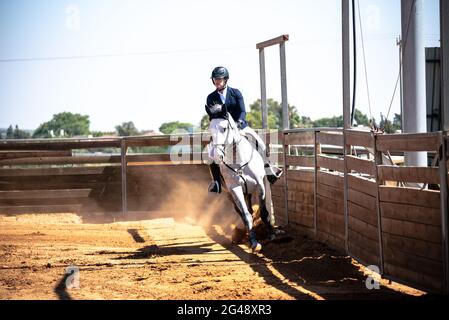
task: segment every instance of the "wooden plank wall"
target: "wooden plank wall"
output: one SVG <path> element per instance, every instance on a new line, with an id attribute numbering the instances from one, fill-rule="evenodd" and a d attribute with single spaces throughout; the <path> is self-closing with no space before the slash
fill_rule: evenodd
<path id="1" fill-rule="evenodd" d="M 65 168 L 33 169 L 0 169 L 0 214 L 34 213 L 45 212 L 76 212 L 82 214 L 121 214 L 121 166 L 99 166 L 94 168 Z M 191 202 L 195 203 L 195 209 L 207 211 L 207 187 L 210 181 L 209 169 L 201 164 L 184 165 L 165 164 L 167 165 L 139 165 L 127 167 L 128 181 L 128 211 L 178 211 L 185 210 Z"/>
<path id="2" fill-rule="evenodd" d="M 121 202 L 120 185 L 121 187 L 120 166 L 97 166 L 93 167 L 65 167 L 18 169 L 0 169 L 0 214 L 52 212 L 81 212 L 93 211 L 116 212 L 120 210 Z"/>
<path id="3" fill-rule="evenodd" d="M 37 140 L 2 141 L 0 145 L 0 214 L 11 214 L 49 212 L 73 212 L 98 215 L 103 214 L 122 214 L 122 192 L 121 155 L 72 155 L 73 149 L 94 149 L 108 147 L 118 147 L 121 139 L 65 139 L 63 140 Z M 210 181 L 209 169 L 201 163 L 203 154 L 190 154 L 189 160 L 200 160 L 200 163 L 185 165 L 177 165 L 170 162 L 170 154 L 128 154 L 127 159 L 127 203 L 128 211 L 184 210 L 190 206 L 185 203 L 195 203 L 195 209 L 207 210 L 207 203 L 204 199 L 207 195 L 207 187 Z M 171 141 L 168 136 L 130 138 L 129 146 L 160 146 L 177 144 L 179 140 Z M 186 140 L 189 144 L 194 137 L 190 136 Z M 214 205 L 220 209 L 215 200 Z"/>
<path id="4" fill-rule="evenodd" d="M 287 201 L 282 202 L 281 186 L 275 187 L 279 196 L 277 211 L 285 212 L 285 203 L 287 207 L 289 225 L 314 238 L 342 251 L 346 251 L 345 240 L 347 240 L 349 254 L 364 265 L 377 265 L 385 277 L 431 291 L 442 292 L 444 288 L 444 264 L 441 203 L 443 200 L 439 190 L 404 187 L 404 183 L 424 183 L 438 188 L 441 183 L 441 173 L 439 167 L 419 167 L 393 166 L 382 162 L 386 154 L 400 155 L 408 151 L 425 151 L 438 156 L 442 143 L 442 132 L 423 134 L 398 134 L 392 135 L 352 130 L 347 131 L 346 140 L 350 151 L 346 158 L 346 166 L 341 152 L 343 144 L 343 135 L 335 131 L 315 130 L 315 138 L 311 132 L 290 130 L 285 135 L 284 150 L 288 150 L 286 154 L 287 171 L 285 176 L 286 180 Z M 344 180 L 345 172 L 348 180 L 347 201 L 347 222 L 345 220 L 344 191 Z M 313 155 L 297 152 L 299 146 L 299 150 L 317 150 Z"/>
<path id="5" fill-rule="evenodd" d="M 273 208 L 275 216 L 275 220 L 277 224 L 282 225 L 287 225 L 288 221 L 286 215 L 286 210 L 285 187 L 286 189 L 285 182 L 285 176 L 283 175 L 271 188 Z"/>
<path id="6" fill-rule="evenodd" d="M 344 204 L 344 163 L 342 155 L 338 156 L 333 154 L 325 153 L 324 146 L 343 147 L 343 136 L 341 132 L 330 132 L 320 131 L 316 133 L 316 142 L 318 145 L 318 151 L 316 155 L 316 168 L 317 172 L 316 191 L 316 238 L 321 241 L 333 247 L 341 250 L 345 250 L 345 227 Z"/>
<path id="7" fill-rule="evenodd" d="M 390 276 L 396 279 L 400 279 L 421 287 L 441 292 L 444 288 L 444 277 L 442 243 L 442 232 L 439 190 L 422 190 L 418 187 L 384 185 L 385 181 L 429 183 L 439 183 L 438 167 L 395 167 L 382 164 L 378 165 L 380 207 L 382 224 L 382 234 L 384 261 L 384 272 L 386 277 Z M 383 152 L 392 151 L 428 151 L 439 152 L 442 142 L 442 133 L 430 133 L 428 134 L 388 135 L 378 136 L 376 140 L 376 149 Z"/>
<path id="8" fill-rule="evenodd" d="M 365 155 L 360 155 L 353 152 L 347 156 L 348 192 L 348 239 L 349 253 L 358 260 L 367 265 L 375 265 L 380 268 L 381 264 L 380 241 L 378 225 L 378 207 L 377 194 L 378 190 L 376 180 L 376 166 L 374 158 L 374 154 L 370 154 L 369 158 Z M 350 147 L 364 147 L 374 152 L 374 134 L 370 132 L 347 131 L 347 142 Z"/>
<path id="9" fill-rule="evenodd" d="M 314 157 L 313 152 L 314 140 L 314 136 L 313 132 L 286 133 L 284 137 L 285 167 L 286 171 L 283 177 L 284 190 L 284 206 L 283 211 L 287 214 L 289 225 L 294 229 L 309 234 L 313 233 L 314 223 L 314 173 L 313 169 L 314 165 Z"/>
<path id="10" fill-rule="evenodd" d="M 81 159 L 72 156 L 72 148 L 88 148 L 92 147 L 101 148 L 118 147 L 118 140 L 110 139 L 70 139 L 70 142 L 59 139 L 47 140 L 6 140 L 0 142 L 0 213 L 6 214 L 52 212 L 79 212 L 86 208 L 95 208 L 95 210 L 115 210 L 116 197 L 110 196 L 116 186 L 120 184 L 120 170 L 110 164 L 110 158 L 102 157 L 101 162 L 105 164 L 88 164 L 93 157 Z M 112 199 L 111 201 L 96 201 L 104 197 Z"/>

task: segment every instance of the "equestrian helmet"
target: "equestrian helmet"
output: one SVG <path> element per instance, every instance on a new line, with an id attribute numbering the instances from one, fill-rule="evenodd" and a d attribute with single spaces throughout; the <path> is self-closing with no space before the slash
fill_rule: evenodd
<path id="1" fill-rule="evenodd" d="M 223 66 L 219 66 L 215 68 L 214 68 L 213 72 L 212 70 L 211 79 L 225 78 L 223 79 L 227 80 L 229 79 L 229 74 L 228 70 L 224 67 Z"/>

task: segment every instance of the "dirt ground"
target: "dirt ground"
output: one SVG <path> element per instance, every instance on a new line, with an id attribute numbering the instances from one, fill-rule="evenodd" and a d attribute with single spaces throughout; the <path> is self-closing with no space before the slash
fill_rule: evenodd
<path id="1" fill-rule="evenodd" d="M 354 299 L 400 299 L 425 295 L 421 291 L 382 280 L 380 289 L 367 290 L 365 283 L 367 270 L 347 256 L 341 255 L 321 244 L 298 236 L 279 242 L 266 243 L 260 253 L 252 255 L 246 243 L 238 245 L 232 244 L 228 233 L 219 226 L 201 227 L 189 219 L 157 218 L 135 221 L 105 222 L 88 223 L 75 214 L 30 214 L 32 215 L 0 216 L 0 299 Z M 79 288 L 66 289 L 66 268 L 72 265 L 79 268 Z"/>

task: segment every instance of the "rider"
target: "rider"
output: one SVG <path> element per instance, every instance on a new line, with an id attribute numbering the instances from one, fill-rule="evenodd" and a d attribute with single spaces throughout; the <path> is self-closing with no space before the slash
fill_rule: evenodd
<path id="1" fill-rule="evenodd" d="M 243 96 L 239 90 L 228 86 L 227 82 L 229 78 L 229 72 L 225 67 L 219 66 L 212 71 L 211 78 L 212 82 L 217 89 L 207 96 L 207 102 L 205 108 L 210 120 L 214 118 L 222 118 L 228 111 L 236 123 L 242 135 L 257 141 L 258 146 L 258 150 L 261 154 L 264 161 L 268 180 L 273 184 L 277 181 L 282 174 L 282 169 L 274 168 L 270 163 L 268 157 L 268 151 L 265 144 L 255 131 L 249 127 L 245 118 L 246 114 Z M 210 169 L 213 180 L 209 187 L 209 192 L 221 193 L 220 169 L 218 165 L 213 162 L 210 165 Z"/>

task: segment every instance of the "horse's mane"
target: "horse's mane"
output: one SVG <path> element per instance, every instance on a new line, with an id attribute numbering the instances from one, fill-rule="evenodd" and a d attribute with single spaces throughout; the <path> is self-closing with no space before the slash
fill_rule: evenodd
<path id="1" fill-rule="evenodd" d="M 234 120 L 229 112 L 227 113 L 228 119 L 227 119 L 230 123 L 232 128 L 239 134 L 238 130 L 236 130 L 237 128 L 237 126 Z"/>

